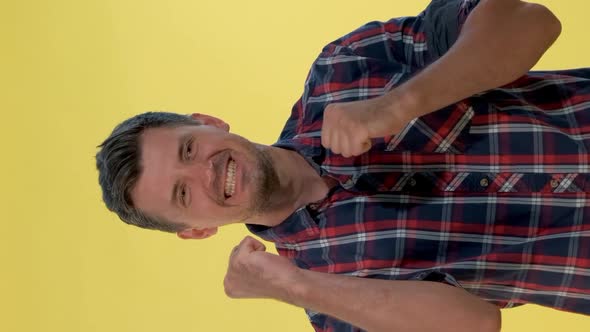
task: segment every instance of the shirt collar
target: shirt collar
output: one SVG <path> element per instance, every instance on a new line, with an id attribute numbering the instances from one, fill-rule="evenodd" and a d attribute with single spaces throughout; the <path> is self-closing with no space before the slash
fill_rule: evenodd
<path id="1" fill-rule="evenodd" d="M 309 207 L 305 206 L 297 210 L 281 223 L 279 225 L 272 227 L 250 224 L 245 224 L 249 231 L 267 241 L 278 243 L 296 243 L 319 236 L 319 229 L 316 222 L 312 216 Z M 325 148 L 316 144 L 306 144 L 300 140 L 309 139 L 303 136 L 302 138 L 284 139 L 279 141 L 271 146 L 294 151 L 300 154 L 321 177 L 327 174 L 320 166 L 325 156 Z"/>
<path id="2" fill-rule="evenodd" d="M 303 207 L 296 211 L 285 220 L 277 226 L 271 227 L 261 225 L 245 224 L 249 231 L 267 241 L 273 242 L 278 244 L 283 243 L 295 244 L 310 239 L 316 238 L 321 233 L 316 222 L 312 217 L 307 207 Z"/>

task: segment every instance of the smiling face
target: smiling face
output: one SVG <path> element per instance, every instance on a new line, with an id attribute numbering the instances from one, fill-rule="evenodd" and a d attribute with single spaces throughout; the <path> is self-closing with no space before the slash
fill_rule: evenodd
<path id="1" fill-rule="evenodd" d="M 279 180 L 268 153 L 240 136 L 229 133 L 227 125 L 219 120 L 209 117 L 200 120 L 205 125 L 191 125 L 171 127 L 149 128 L 142 133 L 140 143 L 142 172 L 131 194 L 135 207 L 147 214 L 153 215 L 187 226 L 187 230 L 178 234 L 182 237 L 205 237 L 214 233 L 216 227 L 238 221 L 245 221 L 272 208 L 272 196 L 280 190 Z"/>

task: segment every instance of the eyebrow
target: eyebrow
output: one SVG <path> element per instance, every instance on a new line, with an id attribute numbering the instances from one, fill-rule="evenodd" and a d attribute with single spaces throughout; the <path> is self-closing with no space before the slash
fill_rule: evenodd
<path id="1" fill-rule="evenodd" d="M 190 137 L 191 136 L 190 132 L 180 136 L 178 140 L 178 148 L 177 157 L 179 162 L 183 162 L 183 158 L 185 143 Z M 171 197 L 171 203 L 174 205 L 182 206 L 182 202 L 180 202 L 178 192 L 179 194 L 180 181 L 177 180 L 174 185 L 172 190 Z"/>
<path id="2" fill-rule="evenodd" d="M 179 197 L 178 194 L 180 185 L 178 181 L 174 184 L 172 191 L 171 199 L 171 203 L 174 205 L 181 205 L 181 203 L 178 198 Z"/>
<path id="3" fill-rule="evenodd" d="M 190 132 L 185 134 L 181 135 L 178 140 L 178 161 L 182 162 L 183 160 L 184 148 L 186 143 L 189 139 L 191 136 Z"/>

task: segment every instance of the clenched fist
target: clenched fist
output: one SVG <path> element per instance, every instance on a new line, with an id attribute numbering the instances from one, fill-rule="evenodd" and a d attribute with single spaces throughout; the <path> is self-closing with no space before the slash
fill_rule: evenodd
<path id="1" fill-rule="evenodd" d="M 371 138 L 381 137 L 396 134 L 406 125 L 408 121 L 403 119 L 399 116 L 400 112 L 396 109 L 388 96 L 384 95 L 376 98 L 365 100 L 351 102 L 330 104 L 325 107 L 324 114 L 322 132 L 322 144 L 325 148 L 329 148 L 334 153 L 341 154 L 345 157 L 357 156 L 369 150 L 371 146 Z"/>
<path id="2" fill-rule="evenodd" d="M 290 297 L 297 283 L 297 277 L 299 273 L 299 268 L 292 264 L 287 258 L 265 252 L 265 248 L 264 244 L 249 236 L 243 239 L 239 245 L 235 247 L 231 254 L 227 273 L 224 280 L 225 293 L 232 298 L 273 298 L 279 300 L 287 301 Z"/>

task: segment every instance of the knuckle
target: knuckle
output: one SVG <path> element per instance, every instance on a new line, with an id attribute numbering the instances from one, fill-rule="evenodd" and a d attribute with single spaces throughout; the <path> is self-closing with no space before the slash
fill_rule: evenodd
<path id="1" fill-rule="evenodd" d="M 229 267 L 230 271 L 235 272 L 240 270 L 243 266 L 244 265 L 240 257 L 234 257 L 230 263 Z"/>
<path id="2" fill-rule="evenodd" d="M 242 260 L 236 260 L 233 267 L 237 273 L 237 271 L 245 271 L 247 268 L 247 263 Z"/>
<path id="3" fill-rule="evenodd" d="M 237 296 L 235 292 L 231 288 L 227 288 L 225 289 L 225 293 L 228 297 L 232 298 L 236 298 Z"/>
<path id="4" fill-rule="evenodd" d="M 247 246 L 249 246 L 253 244 L 254 243 L 256 243 L 256 241 L 253 237 L 247 236 L 244 240 L 244 244 Z"/>
<path id="5" fill-rule="evenodd" d="M 225 293 L 229 295 L 228 293 L 230 292 L 231 288 L 231 284 L 228 278 L 229 277 L 226 277 L 223 282 L 224 289 Z"/>
<path id="6" fill-rule="evenodd" d="M 228 278 L 227 277 L 224 281 L 224 291 L 227 296 L 231 298 L 235 298 L 236 296 L 235 288 L 232 282 L 228 280 Z"/>
<path id="7" fill-rule="evenodd" d="M 236 269 L 237 265 L 236 264 L 235 259 L 231 259 L 233 260 L 230 260 L 228 267 L 228 274 L 231 273 L 233 273 Z"/>

